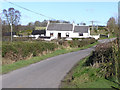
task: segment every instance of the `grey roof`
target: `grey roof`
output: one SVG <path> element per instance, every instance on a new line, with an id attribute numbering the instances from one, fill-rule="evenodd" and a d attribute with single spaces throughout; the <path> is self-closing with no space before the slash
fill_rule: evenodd
<path id="1" fill-rule="evenodd" d="M 52 30 L 61 31 L 72 31 L 73 27 L 73 25 L 71 24 L 59 23 L 50 23 L 48 26 L 47 30 L 49 30 L 54 31 Z"/>
<path id="2" fill-rule="evenodd" d="M 46 30 L 33 30 L 32 33 L 32 35 L 37 35 L 46 34 Z"/>
<path id="3" fill-rule="evenodd" d="M 86 26 L 75 26 L 74 31 L 75 32 L 84 33 L 88 33 L 88 28 L 90 27 Z"/>

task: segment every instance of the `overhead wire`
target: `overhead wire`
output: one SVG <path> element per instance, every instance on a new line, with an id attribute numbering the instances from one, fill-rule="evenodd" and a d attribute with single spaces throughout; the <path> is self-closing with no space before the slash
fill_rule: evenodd
<path id="1" fill-rule="evenodd" d="M 33 13 L 47 18 L 57 20 L 52 17 L 47 16 L 43 14 L 36 12 L 27 8 L 21 6 L 13 3 L 6 0 L 3 0 L 11 4 L 23 9 Z"/>

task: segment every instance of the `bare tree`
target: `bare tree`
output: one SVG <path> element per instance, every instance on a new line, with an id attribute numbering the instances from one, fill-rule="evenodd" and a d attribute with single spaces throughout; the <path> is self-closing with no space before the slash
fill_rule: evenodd
<path id="1" fill-rule="evenodd" d="M 9 8 L 8 11 L 5 9 L 4 8 L 3 12 L 5 19 L 7 22 L 9 26 L 10 28 L 11 26 L 11 43 L 12 41 L 13 26 L 15 29 L 15 26 L 17 26 L 20 20 L 20 18 L 21 16 L 19 11 L 14 9 L 15 8 Z"/>
<path id="2" fill-rule="evenodd" d="M 20 20 L 21 15 L 19 11 L 14 9 L 15 8 L 9 8 L 8 10 L 4 9 L 3 12 L 5 19 L 10 26 L 10 24 L 14 25 L 18 25 Z"/>

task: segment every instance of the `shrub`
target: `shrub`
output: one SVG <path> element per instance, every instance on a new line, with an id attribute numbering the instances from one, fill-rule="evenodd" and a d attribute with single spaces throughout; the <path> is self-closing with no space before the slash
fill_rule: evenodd
<path id="1" fill-rule="evenodd" d="M 97 45 L 95 51 L 93 51 L 91 56 L 89 58 L 85 63 L 86 66 L 92 66 L 98 68 L 102 69 L 101 70 L 100 72 L 103 72 L 103 76 L 106 78 L 110 78 L 115 75 L 115 57 L 113 55 L 114 51 L 113 53 L 112 45 L 113 45 L 111 41 L 110 43 L 106 43 Z"/>
<path id="2" fill-rule="evenodd" d="M 45 42 L 33 41 L 35 42 L 14 42 L 10 43 L 9 41 L 9 43 L 5 42 L 3 42 L 2 47 L 2 57 L 10 59 L 14 61 L 14 60 L 18 60 L 22 59 L 17 56 L 23 57 L 21 58 L 24 59 L 32 54 L 34 55 L 32 56 L 39 56 L 37 55 L 42 54 L 43 51 L 48 51 L 46 50 L 50 51 L 54 51 L 55 49 L 56 47 L 57 49 L 57 45 L 53 43 L 49 43 Z M 9 53 L 9 57 L 7 56 Z M 16 56 L 13 55 L 16 54 Z"/>

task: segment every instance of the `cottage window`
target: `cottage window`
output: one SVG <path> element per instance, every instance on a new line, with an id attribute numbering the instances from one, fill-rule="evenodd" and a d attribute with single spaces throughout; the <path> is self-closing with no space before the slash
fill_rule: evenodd
<path id="1" fill-rule="evenodd" d="M 53 33 L 50 33 L 50 36 L 53 36 Z"/>
<path id="2" fill-rule="evenodd" d="M 83 33 L 79 33 L 79 36 L 83 36 Z"/>
<path id="3" fill-rule="evenodd" d="M 67 37 L 69 37 L 69 33 L 67 31 L 66 36 Z"/>
<path id="4" fill-rule="evenodd" d="M 66 37 L 69 37 L 69 35 L 66 35 Z"/>

